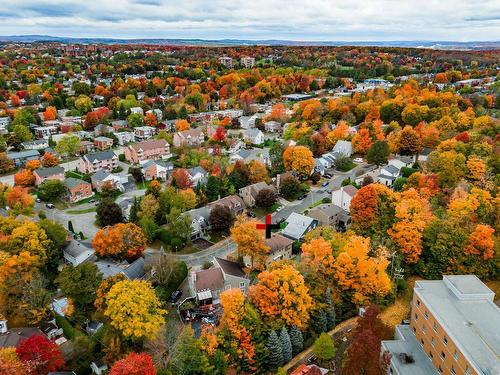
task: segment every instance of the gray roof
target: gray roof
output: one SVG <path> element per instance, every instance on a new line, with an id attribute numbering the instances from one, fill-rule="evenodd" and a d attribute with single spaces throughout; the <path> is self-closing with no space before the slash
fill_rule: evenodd
<path id="1" fill-rule="evenodd" d="M 8 153 L 7 154 L 8 158 L 13 159 L 19 159 L 31 157 L 39 157 L 40 155 L 40 153 L 36 150 L 26 150 L 24 151 Z"/>
<path id="2" fill-rule="evenodd" d="M 96 181 L 98 182 L 103 181 L 106 177 L 110 175 L 112 173 L 103 170 L 99 170 L 91 176 L 92 181 Z"/>
<path id="3" fill-rule="evenodd" d="M 250 128 L 246 130 L 245 133 L 246 136 L 254 138 L 255 137 L 261 133 L 263 133 L 257 128 Z"/>
<path id="4" fill-rule="evenodd" d="M 139 258 L 130 264 L 126 261 L 118 262 L 111 260 L 105 259 L 101 259 L 95 262 L 95 263 L 99 270 L 103 274 L 103 278 L 106 279 L 111 276 L 122 273 L 129 279 L 136 279 L 141 278 L 145 275 L 144 268 L 144 258 Z"/>
<path id="5" fill-rule="evenodd" d="M 137 259 L 128 266 L 123 272 L 123 273 L 129 280 L 139 279 L 143 278 L 145 274 L 145 269 L 144 271 L 145 266 L 144 257 L 143 259 L 142 257 Z"/>
<path id="6" fill-rule="evenodd" d="M 396 336 L 398 339 L 394 340 L 382 341 L 382 348 L 390 352 L 391 354 L 391 365 L 396 370 L 396 374 L 401 375 L 432 375 L 437 374 L 432 363 L 413 333 L 409 325 L 398 325 L 396 328 Z M 413 363 L 407 363 L 399 354 L 405 353 L 413 358 Z"/>
<path id="7" fill-rule="evenodd" d="M 153 160 L 151 159 L 147 161 L 142 165 L 142 168 L 147 168 L 154 165 L 159 165 L 164 167 L 168 169 L 173 169 L 174 165 L 172 162 L 170 162 L 163 160 Z"/>
<path id="8" fill-rule="evenodd" d="M 207 171 L 201 167 L 199 166 L 195 167 L 192 168 L 188 169 L 187 168 L 187 172 L 192 176 L 197 175 L 195 174 L 200 173 L 204 175 L 205 176 L 207 175 Z"/>
<path id="9" fill-rule="evenodd" d="M 310 212 L 317 211 L 319 211 L 324 213 L 329 216 L 333 216 L 338 214 L 342 212 L 343 210 L 342 208 L 332 203 L 327 203 L 325 204 L 321 204 L 317 206 L 310 210 Z"/>
<path id="10" fill-rule="evenodd" d="M 335 152 L 336 152 L 349 156 L 352 154 L 352 144 L 350 141 L 340 140 L 335 144 L 335 145 L 332 151 Z"/>
<path id="11" fill-rule="evenodd" d="M 58 166 L 54 166 L 56 167 L 42 168 L 37 169 L 33 172 L 35 173 L 39 176 L 43 178 L 43 177 L 47 177 L 63 173 L 63 175 L 65 171 L 63 167 Z"/>
<path id="12" fill-rule="evenodd" d="M 239 264 L 235 262 L 220 258 L 215 258 L 215 259 L 225 274 L 228 274 L 237 277 L 242 277 L 242 278 L 246 277 L 245 273 L 244 272 Z"/>
<path id="13" fill-rule="evenodd" d="M 71 189 L 79 185 L 80 184 L 86 184 L 90 185 L 89 183 L 83 180 L 71 177 L 67 177 L 64 182 L 64 186 L 68 189 Z"/>
<path id="14" fill-rule="evenodd" d="M 287 225 L 283 231 L 282 234 L 290 238 L 298 240 L 303 237 L 303 236 L 314 222 L 317 220 L 310 217 L 293 212 L 290 216 L 286 219 Z"/>
<path id="15" fill-rule="evenodd" d="M 394 180 L 398 179 L 396 177 L 383 174 L 379 174 L 377 177 L 377 178 L 381 178 L 389 180 Z"/>
<path id="16" fill-rule="evenodd" d="M 0 348 L 17 347 L 20 341 L 28 338 L 34 335 L 44 336 L 42 331 L 38 328 L 33 328 L 27 327 L 29 328 L 9 328 L 9 332 L 0 335 Z"/>
<path id="17" fill-rule="evenodd" d="M 65 247 L 63 251 L 69 255 L 75 258 L 76 258 L 85 252 L 89 250 L 93 250 L 91 245 L 75 240 L 71 240 Z"/>
<path id="18" fill-rule="evenodd" d="M 101 161 L 105 160 L 109 160 L 116 156 L 113 151 L 109 150 L 105 151 L 103 151 L 92 153 L 90 153 L 84 156 L 91 162 L 93 162 L 96 160 Z"/>
<path id="19" fill-rule="evenodd" d="M 494 293 L 474 275 L 452 275 L 443 276 L 443 280 L 422 280 L 415 283 L 414 292 L 440 324 L 448 336 L 457 346 L 462 354 L 476 367 L 479 373 L 491 375 L 500 373 L 500 308 L 493 303 Z"/>

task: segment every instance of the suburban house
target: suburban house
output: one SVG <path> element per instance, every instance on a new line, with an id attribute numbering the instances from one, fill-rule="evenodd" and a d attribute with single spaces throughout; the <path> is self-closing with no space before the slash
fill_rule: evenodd
<path id="1" fill-rule="evenodd" d="M 175 147 L 188 146 L 200 146 L 204 141 L 205 136 L 201 128 L 192 128 L 184 131 L 176 132 L 173 137 L 173 144 Z"/>
<path id="2" fill-rule="evenodd" d="M 39 127 L 36 127 L 33 129 L 35 134 L 35 138 L 38 139 L 48 139 L 53 135 L 57 134 L 58 132 L 58 127 L 54 126 L 43 126 Z"/>
<path id="3" fill-rule="evenodd" d="M 265 262 L 266 267 L 270 265 L 273 262 L 281 260 L 292 259 L 292 246 L 294 241 L 278 233 L 273 233 L 271 238 L 265 240 L 265 245 L 270 248 L 268 257 Z"/>
<path id="4" fill-rule="evenodd" d="M 59 166 L 44 168 L 40 168 L 33 171 L 35 178 L 35 185 L 38 186 L 44 182 L 48 180 L 55 180 L 64 181 L 65 177 L 65 172 L 64 168 Z"/>
<path id="5" fill-rule="evenodd" d="M 49 144 L 47 139 L 38 139 L 38 140 L 23 142 L 21 143 L 22 147 L 26 150 L 42 150 L 49 147 Z"/>
<path id="6" fill-rule="evenodd" d="M 7 128 L 10 123 L 10 117 L 6 116 L 2 116 L 1 118 L 0 116 L 0 134 L 8 133 L 7 132 Z"/>
<path id="7" fill-rule="evenodd" d="M 253 57 L 245 56 L 240 59 L 240 61 L 241 65 L 246 68 L 248 69 L 252 68 L 255 64 L 255 58 Z"/>
<path id="8" fill-rule="evenodd" d="M 166 180 L 174 169 L 173 163 L 161 160 L 147 160 L 142 166 L 141 170 L 143 174 L 145 180 L 149 180 L 156 179 Z"/>
<path id="9" fill-rule="evenodd" d="M 85 154 L 94 151 L 95 147 L 94 143 L 90 141 L 82 140 L 80 143 L 80 154 Z"/>
<path id="10" fill-rule="evenodd" d="M 348 213 L 340 207 L 332 203 L 328 203 L 319 205 L 309 210 L 308 215 L 309 216 L 317 220 L 321 226 L 331 226 L 337 229 L 342 231 L 346 229 L 349 224 L 351 223 L 351 219 Z"/>
<path id="11" fill-rule="evenodd" d="M 100 136 L 95 138 L 94 139 L 94 144 L 97 149 L 102 151 L 111 148 L 113 145 L 113 139 L 104 136 Z"/>
<path id="12" fill-rule="evenodd" d="M 400 176 L 400 169 L 394 165 L 393 164 L 389 164 L 381 168 L 380 172 L 381 173 L 377 176 L 376 181 L 386 186 L 392 186 L 392 185 L 396 179 Z"/>
<path id="13" fill-rule="evenodd" d="M 236 153 L 230 155 L 230 163 L 233 163 L 239 160 L 243 160 L 247 165 L 250 161 L 255 160 L 261 162 L 270 168 L 269 148 L 255 148 L 250 150 L 246 149 L 243 149 Z"/>
<path id="14" fill-rule="evenodd" d="M 19 328 L 8 328 L 7 320 L 0 318 L 0 349 L 7 348 L 17 348 L 20 342 L 34 335 L 44 336 L 43 332 L 39 328 L 35 327 Z"/>
<path id="15" fill-rule="evenodd" d="M 282 232 L 282 235 L 294 241 L 298 241 L 302 240 L 305 234 L 318 226 L 318 220 L 304 215 L 293 212 L 286 220 L 287 225 Z"/>
<path id="16" fill-rule="evenodd" d="M 245 145 L 243 141 L 241 139 L 237 138 L 230 138 L 228 141 L 228 145 L 227 152 L 228 154 L 232 154 L 237 152 L 241 150 Z"/>
<path id="17" fill-rule="evenodd" d="M 16 167 L 20 167 L 24 165 L 27 161 L 34 160 L 38 160 L 40 157 L 40 153 L 36 150 L 27 150 L 25 151 L 15 152 L 11 152 L 7 153 L 7 157 L 13 161 Z"/>
<path id="18" fill-rule="evenodd" d="M 65 179 L 63 183 L 65 187 L 67 195 L 68 200 L 73 203 L 74 202 L 91 197 L 94 194 L 92 190 L 92 186 L 89 182 L 76 178 L 70 177 Z"/>
<path id="19" fill-rule="evenodd" d="M 140 127 L 135 127 L 134 130 L 134 136 L 136 141 L 143 141 L 149 139 L 155 135 L 157 130 L 153 127 L 147 126 L 142 126 Z"/>
<path id="20" fill-rule="evenodd" d="M 338 141 L 337 141 L 332 150 L 333 153 L 337 153 L 349 157 L 352 155 L 352 145 L 351 141 L 340 140 Z"/>
<path id="21" fill-rule="evenodd" d="M 234 216 L 241 214 L 245 210 L 245 205 L 243 201 L 239 196 L 235 195 L 230 195 L 210 203 L 207 206 L 210 210 L 219 205 L 227 207 Z"/>
<path id="22" fill-rule="evenodd" d="M 134 133 L 126 131 L 115 132 L 114 134 L 117 139 L 117 141 L 118 145 L 123 146 L 128 143 L 136 141 L 135 140 L 135 138 Z"/>
<path id="23" fill-rule="evenodd" d="M 108 259 L 100 259 L 94 262 L 99 270 L 103 275 L 103 279 L 119 274 L 123 274 L 126 278 L 130 280 L 139 279 L 143 279 L 146 275 L 144 258 L 141 257 L 130 263 L 127 260 L 119 261 Z"/>
<path id="24" fill-rule="evenodd" d="M 115 189 L 123 192 L 125 190 L 123 184 L 128 182 L 128 177 L 124 176 L 117 175 L 107 171 L 99 170 L 91 176 L 91 180 L 92 186 L 97 191 L 101 193 L 103 186 L 109 186 Z"/>
<path id="25" fill-rule="evenodd" d="M 195 240 L 195 239 L 204 237 L 210 226 L 209 222 L 210 210 L 206 205 L 202 207 L 193 209 L 188 211 L 183 214 L 189 215 L 191 219 L 191 240 Z"/>
<path id="26" fill-rule="evenodd" d="M 125 148 L 124 153 L 126 160 L 131 163 L 142 163 L 148 160 L 169 159 L 167 158 L 171 157 L 170 151 L 170 147 L 167 141 L 163 139 L 158 139 L 156 140 L 153 139 L 131 144 Z"/>
<path id="27" fill-rule="evenodd" d="M 73 265 L 75 267 L 81 264 L 90 259 L 94 256 L 95 252 L 91 245 L 86 243 L 81 242 L 73 239 L 68 244 L 64 246 L 63 251 L 63 257 L 65 261 L 69 264 Z"/>
<path id="28" fill-rule="evenodd" d="M 213 262 L 215 267 L 219 267 L 222 271 L 223 276 L 224 280 L 224 289 L 239 288 L 245 293 L 247 292 L 250 281 L 249 279 L 238 263 L 228 260 L 216 257 Z"/>
<path id="29" fill-rule="evenodd" d="M 241 128 L 244 129 L 254 128 L 256 120 L 263 117 L 263 113 L 256 113 L 250 116 L 241 116 L 239 119 Z"/>
<path id="30" fill-rule="evenodd" d="M 79 172 L 84 174 L 93 173 L 100 170 L 105 170 L 110 171 L 116 168 L 118 164 L 118 158 L 113 151 L 109 150 L 107 151 L 103 151 L 92 153 L 86 154 L 81 157 L 77 168 Z"/>
<path id="31" fill-rule="evenodd" d="M 246 186 L 240 189 L 239 194 L 242 198 L 247 207 L 254 207 L 256 204 L 256 198 L 258 194 L 261 190 L 270 189 L 276 191 L 273 185 L 269 185 L 265 182 L 258 182 L 251 185 Z"/>
<path id="32" fill-rule="evenodd" d="M 195 167 L 188 169 L 187 170 L 187 171 L 190 176 L 191 182 L 191 186 L 194 187 L 198 186 L 198 184 L 206 184 L 208 176 L 208 174 L 206 170 L 201 167 L 197 166 L 199 167 Z"/>
<path id="33" fill-rule="evenodd" d="M 352 199 L 358 190 L 357 188 L 351 185 L 347 185 L 332 191 L 332 203 L 340 207 L 345 211 L 350 212 L 350 204 Z"/>
<path id="34" fill-rule="evenodd" d="M 264 135 L 262 131 L 256 128 L 250 128 L 245 130 L 243 140 L 244 138 L 244 141 L 251 144 L 260 145 L 265 142 L 264 141 Z"/>
<path id="35" fill-rule="evenodd" d="M 282 131 L 282 126 L 280 122 L 274 121 L 270 120 L 272 121 L 269 121 L 264 124 L 265 130 L 266 132 L 273 133 L 281 133 Z"/>
<path id="36" fill-rule="evenodd" d="M 133 107 L 131 108 L 130 109 L 130 113 L 133 114 L 139 114 L 143 115 L 144 113 L 143 109 L 140 107 Z"/>
<path id="37" fill-rule="evenodd" d="M 324 375 L 328 373 L 329 371 L 328 369 L 322 368 L 314 364 L 309 365 L 303 364 L 301 364 L 301 365 L 292 371 L 289 375 Z"/>

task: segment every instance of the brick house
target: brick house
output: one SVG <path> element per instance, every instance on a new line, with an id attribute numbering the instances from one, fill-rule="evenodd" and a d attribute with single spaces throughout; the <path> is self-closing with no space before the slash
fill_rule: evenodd
<path id="1" fill-rule="evenodd" d="M 173 163 L 168 162 L 164 161 L 153 160 L 149 160 L 142 165 L 142 172 L 144 176 L 145 180 L 149 180 L 156 179 L 166 180 L 173 170 L 174 166 Z"/>
<path id="2" fill-rule="evenodd" d="M 186 146 L 200 146 L 204 141 L 204 134 L 201 128 L 195 128 L 189 129 L 184 131 L 176 132 L 173 138 L 173 144 L 175 147 Z"/>
<path id="3" fill-rule="evenodd" d="M 91 184 L 83 180 L 71 177 L 68 178 L 64 180 L 64 184 L 66 191 L 68 200 L 73 203 L 83 199 L 93 196 L 92 186 Z"/>
<path id="4" fill-rule="evenodd" d="M 113 145 L 113 139 L 107 137 L 101 136 L 94 139 L 94 144 L 96 148 L 102 151 L 111 148 Z"/>
<path id="5" fill-rule="evenodd" d="M 276 192 L 275 187 L 264 182 L 257 182 L 257 183 L 250 185 L 240 189 L 240 195 L 245 203 L 249 207 L 254 207 L 256 204 L 256 198 L 258 194 L 261 190 L 270 189 Z"/>
<path id="6" fill-rule="evenodd" d="M 109 151 L 102 151 L 88 154 L 81 157 L 77 168 L 80 173 L 94 173 L 99 170 L 105 170 L 110 171 L 116 168 L 118 164 L 118 159 L 113 151 L 107 150 Z"/>
<path id="7" fill-rule="evenodd" d="M 59 166 L 47 168 L 42 168 L 36 169 L 33 173 L 35 177 L 35 185 L 38 186 L 44 182 L 48 180 L 54 180 L 65 181 L 65 172 L 64 168 Z"/>
<path id="8" fill-rule="evenodd" d="M 124 152 L 125 158 L 128 162 L 135 163 L 142 163 L 148 160 L 168 159 L 171 156 L 170 151 L 170 147 L 167 141 L 163 139 L 156 140 L 149 140 L 129 145 L 125 148 Z"/>
<path id="9" fill-rule="evenodd" d="M 235 195 L 230 195 L 210 203 L 206 206 L 211 210 L 214 208 L 219 205 L 223 206 L 228 207 L 232 214 L 236 216 L 237 215 L 242 214 L 245 208 L 245 205 L 243 201 L 239 196 Z"/>
<path id="10" fill-rule="evenodd" d="M 283 260 L 287 260 L 292 258 L 292 246 L 294 241 L 282 235 L 277 233 L 273 233 L 271 238 L 265 240 L 265 245 L 270 248 L 269 254 L 265 261 L 265 266 L 268 267 L 272 262 Z M 248 256 L 244 256 L 243 260 L 246 266 L 249 267 L 251 266 L 251 258 Z"/>
<path id="11" fill-rule="evenodd" d="M 156 131 L 157 130 L 153 127 L 147 126 L 140 126 L 142 127 L 138 127 L 134 128 L 134 136 L 136 141 L 143 141 L 149 139 L 155 135 Z"/>

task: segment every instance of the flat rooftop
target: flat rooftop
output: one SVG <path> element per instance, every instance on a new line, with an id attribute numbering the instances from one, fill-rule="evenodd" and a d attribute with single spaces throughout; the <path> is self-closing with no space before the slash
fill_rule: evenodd
<path id="1" fill-rule="evenodd" d="M 431 361 L 425 352 L 408 325 L 397 325 L 395 334 L 396 338 L 395 340 L 382 341 L 382 349 L 390 352 L 392 356 L 391 359 L 391 364 L 394 369 L 396 374 L 401 375 L 432 375 L 437 374 Z M 413 362 L 403 361 L 399 354 L 404 353 L 412 357 Z"/>
<path id="2" fill-rule="evenodd" d="M 480 374 L 500 374 L 500 308 L 493 302 L 494 293 L 474 275 L 456 275 L 454 276 L 444 276 L 442 280 L 429 280 L 416 282 L 414 291 L 441 325 L 447 334 L 460 349 Z"/>

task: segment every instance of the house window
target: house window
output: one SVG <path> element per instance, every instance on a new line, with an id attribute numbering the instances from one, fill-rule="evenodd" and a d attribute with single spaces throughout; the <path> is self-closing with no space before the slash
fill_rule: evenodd
<path id="1" fill-rule="evenodd" d="M 470 375 L 470 370 L 468 366 L 467 366 L 465 371 L 465 375 Z"/>
<path id="2" fill-rule="evenodd" d="M 244 289 L 245 285 L 245 282 L 240 282 L 240 288 L 243 289 Z"/>
<path id="3" fill-rule="evenodd" d="M 436 321 L 433 325 L 434 332 L 435 330 L 437 333 L 437 324 Z"/>
<path id="4" fill-rule="evenodd" d="M 426 320 L 427 319 L 429 318 L 429 315 L 427 311 L 426 310 L 424 315 Z"/>
<path id="5" fill-rule="evenodd" d="M 442 359 L 445 359 L 446 356 L 444 352 L 442 350 L 441 353 L 440 352 Z"/>
<path id="6" fill-rule="evenodd" d="M 444 336 L 443 341 L 446 346 L 448 342 L 448 341 L 446 336 Z"/>
<path id="7" fill-rule="evenodd" d="M 453 366 L 451 369 L 451 374 L 454 375 L 456 374 L 456 372 Z"/>
<path id="8" fill-rule="evenodd" d="M 432 337 L 431 340 L 431 344 L 434 348 L 435 342 L 434 337 Z"/>
<path id="9" fill-rule="evenodd" d="M 458 361 L 458 356 L 459 358 L 458 353 L 455 349 L 454 356 L 454 360 L 457 361 Z"/>
<path id="10" fill-rule="evenodd" d="M 418 315 L 416 312 L 414 316 L 416 321 L 417 319 L 418 321 Z"/>
<path id="11" fill-rule="evenodd" d="M 429 355 L 432 360 L 433 356 L 432 352 L 429 352 Z"/>
<path id="12" fill-rule="evenodd" d="M 424 343 L 423 339 L 420 340 L 423 347 Z"/>
<path id="13" fill-rule="evenodd" d="M 417 298 L 417 306 L 420 306 L 420 302 Z"/>

